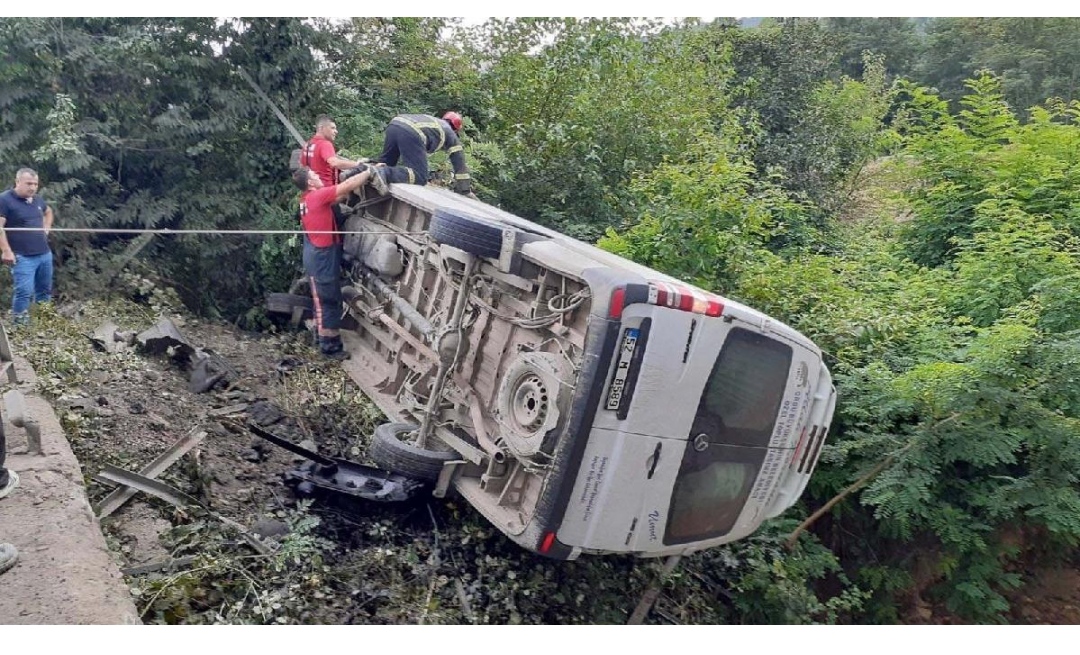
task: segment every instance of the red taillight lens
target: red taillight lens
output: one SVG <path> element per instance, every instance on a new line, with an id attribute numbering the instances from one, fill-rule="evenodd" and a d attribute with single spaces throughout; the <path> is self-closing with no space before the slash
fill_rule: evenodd
<path id="1" fill-rule="evenodd" d="M 719 297 L 689 288 L 663 282 L 651 282 L 649 286 L 648 303 L 658 306 L 667 307 L 712 317 L 718 317 L 722 315 L 724 306 Z"/>
<path id="2" fill-rule="evenodd" d="M 652 281 L 645 285 L 633 284 L 615 289 L 612 293 L 609 311 L 609 318 L 620 319 L 626 305 L 640 303 L 669 308 L 712 317 L 720 317 L 724 310 L 723 299 L 716 295 L 688 287 L 661 281 Z"/>
<path id="3" fill-rule="evenodd" d="M 609 308 L 609 317 L 615 319 L 621 318 L 625 303 L 625 288 L 621 287 L 616 289 L 612 292 Z"/>
<path id="4" fill-rule="evenodd" d="M 555 532 L 548 532 L 544 537 L 541 543 L 539 550 L 540 554 L 546 554 L 554 543 L 556 535 Z"/>

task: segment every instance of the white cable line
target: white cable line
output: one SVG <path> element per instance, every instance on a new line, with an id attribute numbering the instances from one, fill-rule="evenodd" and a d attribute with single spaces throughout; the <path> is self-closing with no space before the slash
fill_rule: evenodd
<path id="1" fill-rule="evenodd" d="M 114 234 L 217 234 L 225 235 L 238 234 L 326 234 L 349 235 L 382 235 L 386 234 L 409 235 L 424 235 L 426 231 L 409 232 L 388 230 L 380 231 L 346 231 L 342 230 L 326 231 L 280 230 L 209 230 L 187 229 L 171 229 L 167 228 L 151 229 L 99 228 L 59 228 L 55 227 L 50 229 L 49 233 L 58 232 Z M 44 228 L 18 227 L 2 227 L 0 231 L 23 232 L 42 232 Z"/>

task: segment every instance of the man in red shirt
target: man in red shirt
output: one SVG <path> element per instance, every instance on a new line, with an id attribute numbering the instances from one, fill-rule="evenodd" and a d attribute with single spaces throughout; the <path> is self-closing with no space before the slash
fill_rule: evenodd
<path id="1" fill-rule="evenodd" d="M 316 173 L 322 181 L 324 186 L 333 186 L 339 182 L 338 171 L 358 166 L 359 162 L 343 158 L 337 155 L 333 144 L 336 138 L 338 131 L 336 124 L 330 116 L 324 114 L 317 117 L 315 133 L 301 152 L 300 165 L 308 167 Z"/>
<path id="2" fill-rule="evenodd" d="M 305 273 L 310 279 L 320 350 L 325 356 L 339 360 L 348 358 L 348 354 L 344 352 L 339 330 L 342 317 L 341 269 L 342 255 L 342 236 L 338 232 L 333 209 L 336 204 L 346 199 L 352 191 L 364 185 L 369 180 L 370 170 L 366 169 L 336 185 L 325 185 L 319 175 L 310 168 L 303 166 L 292 174 L 292 181 L 301 191 L 299 211 L 304 232 L 303 259 Z"/>

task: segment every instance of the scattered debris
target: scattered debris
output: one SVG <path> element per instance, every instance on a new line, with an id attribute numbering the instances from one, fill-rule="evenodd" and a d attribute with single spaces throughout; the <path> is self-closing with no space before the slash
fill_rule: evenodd
<path id="1" fill-rule="evenodd" d="M 155 355 L 166 354 L 171 350 L 174 357 L 189 359 L 193 356 L 195 349 L 184 337 L 171 319 L 164 317 L 153 326 L 135 336 L 136 340 L 146 353 Z"/>
<path id="2" fill-rule="evenodd" d="M 140 475 L 106 463 L 104 468 L 95 478 L 118 483 L 159 498 L 168 502 L 179 508 L 184 509 L 195 507 L 201 508 L 214 518 L 237 530 L 248 544 L 252 546 L 260 554 L 266 555 L 273 553 L 272 549 L 249 531 L 246 527 L 230 518 L 217 514 L 205 505 L 194 498 L 175 488 L 160 481 Z"/>
<path id="3" fill-rule="evenodd" d="M 210 390 L 225 378 L 226 373 L 223 371 L 211 371 L 212 361 L 208 358 L 199 358 L 193 366 L 190 378 L 189 389 L 194 393 L 203 393 Z"/>
<path id="4" fill-rule="evenodd" d="M 293 486 L 299 495 L 311 495 L 316 488 L 352 497 L 385 502 L 393 502 L 409 500 L 428 487 L 424 482 L 398 474 L 342 459 L 326 457 L 315 452 L 313 443 L 294 444 L 250 422 L 247 427 L 254 434 L 308 460 L 299 467 L 285 473 L 285 482 Z"/>
<path id="5" fill-rule="evenodd" d="M 158 457 L 139 472 L 143 476 L 152 479 L 159 475 L 191 449 L 200 443 L 207 435 L 206 431 L 191 432 L 174 443 Z M 96 515 L 101 519 L 106 517 L 120 507 L 128 500 L 135 495 L 136 491 L 123 485 L 114 491 L 93 508 Z"/>
<path id="6" fill-rule="evenodd" d="M 240 378 L 237 373 L 224 358 L 208 349 L 197 349 L 194 354 L 194 358 L 189 387 L 192 392 L 197 393 L 208 392 L 220 383 L 233 384 Z"/>
<path id="7" fill-rule="evenodd" d="M 265 427 L 272 425 L 283 419 L 285 415 L 279 407 L 272 403 L 266 400 L 260 400 L 251 405 L 248 411 L 248 415 L 251 421 L 256 424 Z"/>
<path id="8" fill-rule="evenodd" d="M 241 413 L 248 409 L 249 405 L 246 403 L 241 403 L 220 408 L 212 409 L 207 412 L 208 416 L 215 417 L 219 417 L 237 414 Z"/>
<path id="9" fill-rule="evenodd" d="M 392 473 L 346 460 L 332 459 L 332 466 L 326 466 L 313 461 L 306 461 L 297 468 L 286 472 L 284 478 L 286 483 L 295 488 L 297 494 L 309 496 L 317 489 L 366 500 L 386 502 L 400 502 L 409 500 L 421 493 L 428 493 L 428 484 L 399 474 Z"/>
<path id="10" fill-rule="evenodd" d="M 114 353 L 118 351 L 118 346 L 124 342 L 118 335 L 118 326 L 113 321 L 109 320 L 99 325 L 89 337 L 92 343 L 103 351 L 110 353 Z"/>
<path id="11" fill-rule="evenodd" d="M 121 569 L 122 574 L 130 576 L 137 576 L 157 572 L 172 573 L 182 568 L 188 567 L 196 560 L 196 556 L 184 556 L 182 557 L 135 566 Z"/>

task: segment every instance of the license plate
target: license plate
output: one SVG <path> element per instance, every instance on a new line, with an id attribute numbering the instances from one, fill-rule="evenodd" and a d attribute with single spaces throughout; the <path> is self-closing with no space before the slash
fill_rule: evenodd
<path id="1" fill-rule="evenodd" d="M 627 328 L 624 332 L 620 349 L 619 358 L 617 362 L 613 379 L 610 386 L 606 404 L 606 410 L 617 411 L 621 405 L 631 360 L 636 349 L 640 331 L 638 328 Z"/>

